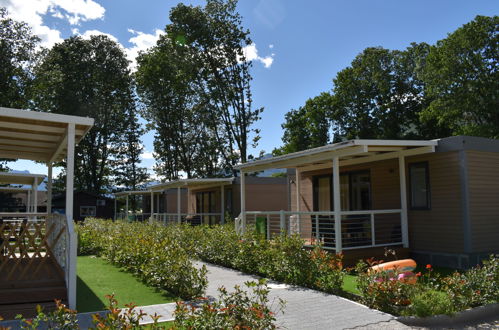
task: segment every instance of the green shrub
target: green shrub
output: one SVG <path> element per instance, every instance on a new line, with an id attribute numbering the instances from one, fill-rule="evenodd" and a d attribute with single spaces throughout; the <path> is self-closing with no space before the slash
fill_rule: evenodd
<path id="1" fill-rule="evenodd" d="M 355 269 L 358 275 L 357 280 L 357 287 L 361 294 L 360 299 L 361 302 L 371 308 L 374 308 L 391 314 L 400 315 L 410 305 L 411 301 L 410 297 L 415 291 L 415 286 L 396 279 L 398 275 L 391 272 L 368 272 L 373 263 L 367 263 L 360 260 Z"/>
<path id="2" fill-rule="evenodd" d="M 282 311 L 284 303 L 281 299 L 275 311 L 272 311 L 268 303 L 268 295 L 269 291 L 263 279 L 259 283 L 253 282 L 245 282 L 247 288 L 252 290 L 252 294 L 249 294 L 238 286 L 236 286 L 234 291 L 229 293 L 224 287 L 219 288 L 220 296 L 216 301 L 202 300 L 200 305 L 196 306 L 195 304 L 178 302 L 174 313 L 175 319 L 175 327 L 181 329 L 260 329 L 275 329 L 276 313 Z"/>
<path id="3" fill-rule="evenodd" d="M 78 226 L 78 235 L 84 239 L 80 240 L 79 253 L 94 253 L 108 259 L 112 263 L 134 274 L 150 285 L 166 290 L 173 294 L 185 299 L 190 299 L 203 295 L 207 285 L 207 271 L 205 266 L 198 269 L 192 264 L 192 256 L 181 240 L 175 234 L 179 232 L 181 226 L 166 227 L 158 224 L 154 224 L 115 222 L 96 219 L 89 219 L 82 225 Z"/>
<path id="4" fill-rule="evenodd" d="M 426 317 L 436 315 L 453 315 L 455 312 L 455 308 L 453 303 L 448 293 L 431 289 L 425 291 L 419 292 L 415 294 L 411 297 L 411 304 L 406 314 L 415 315 L 419 317 Z"/>

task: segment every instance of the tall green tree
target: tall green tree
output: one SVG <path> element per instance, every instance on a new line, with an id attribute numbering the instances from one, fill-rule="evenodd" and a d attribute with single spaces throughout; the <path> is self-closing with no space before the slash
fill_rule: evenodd
<path id="1" fill-rule="evenodd" d="M 416 77 L 415 67 L 424 62 L 427 52 L 428 44 L 414 44 L 405 51 L 393 51 L 378 47 L 366 49 L 354 59 L 351 65 L 338 73 L 334 81 L 333 93 L 334 97 L 332 118 L 336 139 L 343 138 L 393 139 L 416 138 L 421 137 L 419 115 L 425 105 L 424 83 Z"/>
<path id="2" fill-rule="evenodd" d="M 433 120 L 449 128 L 453 134 L 467 134 L 495 138 L 499 138 L 499 72 L 498 68 L 499 52 L 499 16 L 488 17 L 484 16 L 478 16 L 472 21 L 464 25 L 431 47 L 422 76 L 426 84 L 428 96 L 432 99 L 429 105 L 422 114 L 423 121 Z"/>
<path id="3" fill-rule="evenodd" d="M 32 67 L 36 57 L 36 49 L 39 44 L 40 39 L 32 34 L 32 31 L 26 23 L 16 21 L 8 17 L 8 13 L 4 7 L 0 7 L 0 107 L 26 108 L 28 99 L 27 93 L 32 77 Z M 8 169 L 7 165 L 7 160 L 0 159 L 0 171 L 5 171 Z"/>
<path id="4" fill-rule="evenodd" d="M 89 40 L 85 40 L 80 37 L 73 37 L 53 46 L 35 68 L 35 76 L 33 91 L 33 106 L 36 110 L 70 115 L 87 116 L 95 119 L 94 126 L 77 146 L 75 154 L 75 189 L 82 190 L 98 194 L 109 190 L 112 182 L 112 160 L 118 155 L 116 151 L 126 140 L 127 127 L 126 122 L 131 112 L 135 111 L 135 103 L 133 93 L 133 86 L 127 59 L 122 48 L 115 42 L 104 36 L 92 36 Z"/>
<path id="5" fill-rule="evenodd" d="M 151 50 L 139 57 L 137 80 L 139 93 L 146 106 L 146 112 L 156 128 L 155 150 L 160 161 L 157 167 L 158 173 L 164 173 L 169 177 L 174 177 L 183 171 L 189 176 L 212 176 L 224 173 L 229 174 L 234 164 L 248 160 L 248 147 L 258 142 L 260 132 L 252 126 L 259 119 L 262 108 L 252 109 L 251 78 L 250 70 L 253 63 L 245 58 L 244 47 L 250 45 L 249 31 L 242 27 L 242 19 L 236 10 L 237 0 L 208 0 L 206 6 L 202 7 L 179 4 L 170 11 L 170 24 L 166 26 L 166 33 Z M 160 78 L 151 82 L 152 77 Z"/>
<path id="6" fill-rule="evenodd" d="M 32 34 L 32 31 L 26 23 L 16 21 L 8 17 L 8 14 L 5 8 L 0 7 L 0 106 L 5 107 L 22 108 L 26 108 L 27 104 L 27 92 L 32 76 L 31 70 L 36 57 L 36 49 L 39 43 L 40 39 Z"/>
<path id="7" fill-rule="evenodd" d="M 333 110 L 333 97 L 329 92 L 324 92 L 319 95 L 306 101 L 305 105 L 296 110 L 292 110 L 285 115 L 285 122 L 281 125 L 284 131 L 282 139 L 284 145 L 280 148 L 273 151 L 274 155 L 284 154 L 321 146 L 330 142 L 330 122 L 329 118 Z"/>

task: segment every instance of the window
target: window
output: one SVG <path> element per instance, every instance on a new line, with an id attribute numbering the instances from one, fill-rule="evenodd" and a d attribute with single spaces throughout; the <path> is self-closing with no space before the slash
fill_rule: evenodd
<path id="1" fill-rule="evenodd" d="M 341 210 L 349 210 L 353 211 L 358 210 L 367 210 L 371 209 L 371 196 L 370 171 L 358 171 L 356 172 L 345 172 L 340 174 L 340 184 L 341 206 Z M 334 209 L 333 200 L 332 176 L 330 174 L 326 176 L 318 176 L 314 178 L 314 211 L 330 211 Z"/>
<path id="2" fill-rule="evenodd" d="M 95 217 L 96 215 L 96 207 L 94 206 L 80 206 L 80 217 Z"/>
<path id="3" fill-rule="evenodd" d="M 428 163 L 426 162 L 422 162 L 416 163 L 409 164 L 410 197 L 410 205 L 412 209 L 430 209 L 430 195 Z"/>
<path id="4" fill-rule="evenodd" d="M 215 213 L 215 192 L 210 191 L 208 192 L 200 192 L 196 193 L 196 213 L 200 213 L 204 215 L 202 215 L 202 222 L 205 224 L 215 224 L 217 217 L 214 215 L 207 215 L 205 214 Z"/>
<path id="5" fill-rule="evenodd" d="M 106 205 L 106 201 L 104 200 L 97 200 L 96 203 L 97 206 L 104 206 Z"/>

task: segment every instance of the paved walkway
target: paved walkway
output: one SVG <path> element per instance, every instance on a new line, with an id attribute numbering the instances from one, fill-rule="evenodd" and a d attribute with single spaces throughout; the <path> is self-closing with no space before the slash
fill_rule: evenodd
<path id="1" fill-rule="evenodd" d="M 277 307 L 279 297 L 286 302 L 284 313 L 277 314 L 277 321 L 280 328 L 291 329 L 411 329 L 396 321 L 394 317 L 388 314 L 377 311 L 343 298 L 309 289 L 270 282 L 269 286 L 271 290 L 269 294 L 270 303 L 274 302 Z M 208 283 L 207 296 L 218 297 L 218 287 L 224 286 L 230 291 L 236 285 L 243 286 L 245 281 L 258 280 L 258 277 L 246 274 L 230 269 L 206 263 L 198 262 L 199 267 L 204 264 L 208 269 Z"/>

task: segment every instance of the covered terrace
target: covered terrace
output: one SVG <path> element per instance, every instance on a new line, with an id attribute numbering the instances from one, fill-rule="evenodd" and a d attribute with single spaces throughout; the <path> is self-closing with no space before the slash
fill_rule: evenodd
<path id="1" fill-rule="evenodd" d="M 235 167 L 241 171 L 241 213 L 236 222 L 239 231 L 243 231 L 258 222 L 266 224 L 267 238 L 284 231 L 288 233 L 298 233 L 309 244 L 314 244 L 320 241 L 325 249 L 330 249 L 338 253 L 348 250 L 394 246 L 409 247 L 408 230 L 407 183 L 405 161 L 406 157 L 434 152 L 438 141 L 378 140 L 350 140 L 276 157 L 240 164 Z M 245 176 L 249 173 L 274 168 L 286 168 L 290 177 L 294 176 L 291 181 L 291 211 L 269 212 L 265 210 L 251 212 L 246 210 Z M 390 186 L 371 193 L 371 179 L 375 180 L 379 172 L 390 179 Z M 373 208 L 372 197 L 386 196 L 388 203 L 377 203 L 376 205 L 390 205 L 390 208 Z M 371 171 L 370 167 L 375 165 L 383 171 Z M 346 173 L 368 173 L 364 175 L 343 175 Z M 379 187 L 386 184 L 380 179 Z"/>
<path id="2" fill-rule="evenodd" d="M 181 179 L 156 185 L 150 187 L 151 199 L 155 193 L 163 192 L 172 189 L 176 189 L 177 193 L 176 203 L 177 202 L 176 212 L 172 213 L 156 213 L 152 212 L 154 205 L 151 206 L 151 211 L 153 214 L 153 219 L 167 223 L 174 222 L 179 222 L 186 221 L 194 224 L 203 223 L 211 224 L 217 222 L 223 224 L 225 221 L 225 215 L 223 211 L 225 208 L 225 186 L 233 184 L 234 178 L 196 178 L 194 179 Z M 214 190 L 219 191 L 220 196 L 219 200 L 220 206 L 215 205 L 215 197 L 211 194 L 207 194 L 199 197 L 195 196 L 196 200 L 192 201 L 193 196 L 192 191 L 201 191 Z M 182 212 L 182 189 L 187 189 L 187 203 L 188 205 L 186 213 Z"/>
<path id="3" fill-rule="evenodd" d="M 76 259 L 77 239 L 73 222 L 73 194 L 74 186 L 75 146 L 93 126 L 94 119 L 0 107 L 0 158 L 31 160 L 45 163 L 47 167 L 47 213 L 36 213 L 36 208 L 30 208 L 27 213 L 0 214 L 0 314 L 7 318 L 18 312 L 34 312 L 36 305 L 49 308 L 54 305 L 54 299 L 61 299 L 69 304 L 69 308 L 76 308 Z M 60 215 L 51 213 L 53 164 L 64 160 L 66 165 L 66 215 Z M 28 178 L 27 182 L 36 185 L 41 178 Z M 24 293 L 27 288 L 31 288 L 28 295 Z M 38 217 L 36 221 L 31 220 L 34 216 Z"/>

